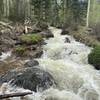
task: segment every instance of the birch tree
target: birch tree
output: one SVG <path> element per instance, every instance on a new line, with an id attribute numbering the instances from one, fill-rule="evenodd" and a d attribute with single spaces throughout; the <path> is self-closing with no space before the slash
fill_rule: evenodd
<path id="1" fill-rule="evenodd" d="M 88 27 L 89 25 L 89 19 L 90 7 L 90 0 L 88 0 L 88 3 L 87 14 L 86 26 Z"/>

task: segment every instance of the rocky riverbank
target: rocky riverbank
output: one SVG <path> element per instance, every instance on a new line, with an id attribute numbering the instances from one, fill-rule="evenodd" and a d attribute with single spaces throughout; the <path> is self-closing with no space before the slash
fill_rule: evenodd
<path id="1" fill-rule="evenodd" d="M 3 74 L 12 69 L 18 68 L 23 66 L 24 61 L 28 59 L 32 59 L 41 57 L 42 53 L 43 55 L 43 50 L 42 46 L 45 45 L 44 39 L 46 38 L 50 38 L 54 36 L 53 35 L 51 31 L 49 30 L 47 25 L 45 24 L 38 26 L 39 25 L 32 26 L 34 25 L 28 26 L 27 27 L 28 33 L 25 32 L 25 27 L 27 26 L 20 24 L 22 23 L 13 24 L 9 24 L 2 22 L 0 22 L 0 65 L 1 63 L 0 68 L 0 74 L 2 74 L 3 72 Z M 3 61 L 2 60 L 2 53 L 4 53 L 8 52 L 9 50 L 11 53 L 10 57 L 9 57 Z"/>
<path id="2" fill-rule="evenodd" d="M 17 92 L 24 88 L 25 90 L 22 91 L 26 91 L 26 89 L 32 90 L 33 94 L 28 96 L 28 100 L 30 99 L 43 100 L 49 100 L 53 99 L 60 100 L 66 100 L 68 99 L 73 100 L 73 96 L 75 100 L 81 100 L 90 99 L 90 100 L 94 99 L 98 100 L 99 94 L 99 79 L 100 75 L 97 70 L 93 69 L 95 68 L 89 64 L 88 63 L 88 55 L 91 51 L 92 48 L 89 47 L 84 44 L 77 41 L 72 36 L 68 35 L 61 35 L 62 30 L 51 27 L 49 29 L 51 30 L 54 35 L 54 38 L 44 40 L 47 44 L 43 46 L 44 53 L 43 54 L 39 59 L 35 59 L 33 58 L 27 59 L 24 57 L 22 57 L 14 55 L 15 59 L 21 62 L 20 67 L 13 68 L 8 71 L 2 75 L 0 77 L 1 86 L 0 89 L 1 94 L 12 93 L 12 92 L 19 93 Z M 31 45 L 29 40 L 27 45 Z M 20 96 L 18 100 L 23 100 Z M 8 59 L 4 60 L 2 61 L 4 62 Z M 20 44 L 20 46 L 22 45 L 24 44 Z"/>
<path id="3" fill-rule="evenodd" d="M 40 68 L 38 61 L 34 60 L 30 60 L 32 61 L 27 61 L 25 64 L 25 62 L 22 64 L 17 66 L 20 66 L 12 70 L 10 68 L 10 72 L 9 70 L 6 74 L 0 76 L 0 85 L 1 85 L 6 82 L 10 82 L 10 85 L 11 83 L 14 87 L 15 85 L 17 86 L 25 88 L 23 89 L 27 89 L 37 92 L 39 88 L 40 90 L 41 88 L 41 92 L 42 91 L 50 87 L 51 86 L 55 85 L 55 82 L 52 76 L 47 72 L 41 69 Z M 15 64 L 12 66 L 16 66 Z"/>
<path id="4" fill-rule="evenodd" d="M 100 39 L 99 41 L 100 36 L 96 36 L 96 34 L 94 30 L 95 29 L 83 27 L 79 27 L 77 30 L 73 30 L 69 28 L 70 29 L 62 29 L 62 33 L 60 34 L 64 35 L 68 34 L 73 36 L 76 40 L 87 45 L 87 46 L 91 46 L 94 47 L 98 45 L 100 45 Z"/>

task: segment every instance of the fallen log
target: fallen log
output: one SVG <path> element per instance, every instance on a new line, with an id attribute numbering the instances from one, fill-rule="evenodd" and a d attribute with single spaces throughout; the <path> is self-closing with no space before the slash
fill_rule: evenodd
<path id="1" fill-rule="evenodd" d="M 4 27 L 8 27 L 8 28 L 12 29 L 14 28 L 10 25 L 8 24 L 10 23 L 7 23 L 0 21 L 0 24 L 4 26 Z"/>
<path id="2" fill-rule="evenodd" d="M 32 92 L 24 92 L 22 93 L 17 93 L 5 94 L 0 95 L 0 100 L 3 99 L 14 97 L 17 97 L 24 96 L 32 94 Z"/>

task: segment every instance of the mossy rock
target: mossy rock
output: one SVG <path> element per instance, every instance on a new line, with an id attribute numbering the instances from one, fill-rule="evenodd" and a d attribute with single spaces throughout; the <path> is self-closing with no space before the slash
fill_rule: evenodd
<path id="1" fill-rule="evenodd" d="M 15 85 L 22 88 L 32 90 L 30 91 L 34 91 L 37 92 L 37 88 L 39 90 L 44 90 L 48 89 L 53 86 L 56 86 L 56 83 L 53 77 L 52 76 L 52 75 L 45 71 L 41 69 L 40 70 L 38 65 L 37 67 L 30 67 L 20 70 L 13 70 L 9 71 L 4 75 L 0 76 L 0 85 L 4 83 L 5 82 L 9 82 L 10 80 L 10 84 L 13 86 L 15 86 Z"/>
<path id="2" fill-rule="evenodd" d="M 94 66 L 97 70 L 100 70 L 100 46 L 96 46 L 88 56 L 88 62 Z"/>
<path id="3" fill-rule="evenodd" d="M 27 44 L 36 44 L 42 41 L 43 39 L 41 35 L 37 34 L 25 34 L 20 36 L 20 41 Z"/>

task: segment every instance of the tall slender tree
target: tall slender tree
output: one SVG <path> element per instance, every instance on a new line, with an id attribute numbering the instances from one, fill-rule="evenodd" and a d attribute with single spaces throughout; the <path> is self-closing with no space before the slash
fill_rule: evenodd
<path id="1" fill-rule="evenodd" d="M 2 18 L 3 12 L 3 0 L 0 0 L 0 20 Z"/>
<path id="2" fill-rule="evenodd" d="M 42 10 L 43 12 L 42 7 L 42 2 L 43 4 L 42 0 L 31 0 L 31 4 L 33 7 L 32 6 L 32 11 L 34 15 L 34 17 L 39 23 L 43 15 Z"/>
<path id="3" fill-rule="evenodd" d="M 87 14 L 86 26 L 88 27 L 89 25 L 89 18 L 90 6 L 90 0 L 88 0 L 88 3 Z"/>

